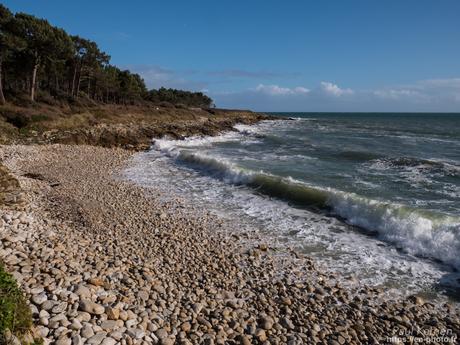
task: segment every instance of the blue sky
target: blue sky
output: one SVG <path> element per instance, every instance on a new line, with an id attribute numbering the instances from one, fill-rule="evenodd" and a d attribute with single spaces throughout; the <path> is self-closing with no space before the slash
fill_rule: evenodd
<path id="1" fill-rule="evenodd" d="M 46 19 L 71 33 L 95 40 L 112 58 L 112 63 L 139 73 L 150 87 L 162 86 L 205 91 L 222 107 L 243 108 L 268 111 L 460 111 L 460 0 L 422 0 L 324 0 L 318 1 L 245 0 L 150 1 L 144 0 L 118 1 L 9 0 L 1 2 L 15 12 L 24 11 Z"/>

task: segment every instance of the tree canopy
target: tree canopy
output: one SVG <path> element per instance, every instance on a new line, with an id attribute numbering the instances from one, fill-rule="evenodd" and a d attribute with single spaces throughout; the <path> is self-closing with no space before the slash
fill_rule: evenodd
<path id="1" fill-rule="evenodd" d="M 81 97 L 87 98 L 99 103 L 134 104 L 143 101 L 157 103 L 166 102 L 196 107 L 209 107 L 213 104 L 212 99 L 200 92 L 194 92 L 164 88 L 148 90 L 141 76 L 110 64 L 110 56 L 99 48 L 96 42 L 77 36 L 70 35 L 65 31 L 50 24 L 47 20 L 23 13 L 14 14 L 0 3 L 0 104 L 4 104 L 10 97 L 27 94 L 31 102 L 35 101 L 40 93 L 59 99 L 74 100 Z"/>

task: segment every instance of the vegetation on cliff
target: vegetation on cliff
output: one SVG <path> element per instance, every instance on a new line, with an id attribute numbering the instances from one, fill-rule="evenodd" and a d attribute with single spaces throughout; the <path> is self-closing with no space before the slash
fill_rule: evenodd
<path id="1" fill-rule="evenodd" d="M 245 111 L 236 111 L 217 109 L 192 109 L 180 106 L 112 105 L 102 105 L 80 108 L 51 106 L 37 102 L 33 107 L 25 108 L 12 105 L 0 106 L 0 144 L 24 143 L 22 144 L 45 143 L 82 144 L 110 147 L 115 146 L 139 150 L 147 149 L 151 144 L 151 139 L 166 136 L 178 139 L 193 135 L 216 135 L 223 131 L 232 130 L 234 125 L 238 123 L 252 124 L 264 119 L 269 119 L 266 115 Z"/>
<path id="2" fill-rule="evenodd" d="M 142 149 L 149 146 L 152 137 L 167 135 L 178 138 L 188 135 L 211 135 L 230 128 L 237 122 L 253 123 L 261 119 L 261 115 L 248 112 L 232 112 L 213 108 L 213 100 L 202 93 L 163 88 L 148 90 L 141 76 L 110 64 L 110 56 L 99 48 L 95 42 L 78 36 L 74 36 L 42 19 L 23 13 L 13 13 L 0 3 L 0 144 L 21 143 L 50 143 L 85 144 Z"/>

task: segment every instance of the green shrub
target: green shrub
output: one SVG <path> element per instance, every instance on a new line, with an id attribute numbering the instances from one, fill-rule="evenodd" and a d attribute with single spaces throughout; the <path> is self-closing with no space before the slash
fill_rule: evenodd
<path id="1" fill-rule="evenodd" d="M 48 121 L 52 119 L 53 118 L 49 115 L 45 114 L 33 114 L 35 115 L 31 115 L 31 122 L 39 122 Z"/>
<path id="2" fill-rule="evenodd" d="M 21 111 L 16 111 L 2 110 L 1 114 L 4 119 L 5 117 L 6 122 L 7 122 L 20 129 L 26 127 L 31 121 L 31 116 Z"/>
<path id="3" fill-rule="evenodd" d="M 44 344 L 44 340 L 42 339 L 34 339 L 34 342 L 30 345 L 42 345 Z"/>
<path id="4" fill-rule="evenodd" d="M 30 329 L 32 325 L 32 318 L 30 309 L 23 294 L 12 275 L 6 272 L 0 263 L 0 335 L 4 334 L 6 330 L 10 330 L 14 334 L 19 337 Z"/>

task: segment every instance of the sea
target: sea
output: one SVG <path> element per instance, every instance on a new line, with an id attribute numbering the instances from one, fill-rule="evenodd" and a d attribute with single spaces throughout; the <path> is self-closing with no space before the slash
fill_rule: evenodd
<path id="1" fill-rule="evenodd" d="M 214 137 L 193 137 L 182 140 L 155 139 L 149 151 L 138 154 L 124 174 L 127 178 L 143 186 L 156 188 L 172 198 L 179 196 L 194 205 L 229 220 L 237 231 L 256 231 L 267 239 L 270 245 L 279 248 L 293 248 L 314 258 L 319 266 L 342 277 L 344 284 L 366 285 L 382 288 L 390 294 L 418 294 L 434 299 L 445 299 L 460 302 L 460 114 L 410 113 L 274 113 L 280 120 L 266 121 L 251 126 L 237 125 L 236 130 Z"/>

